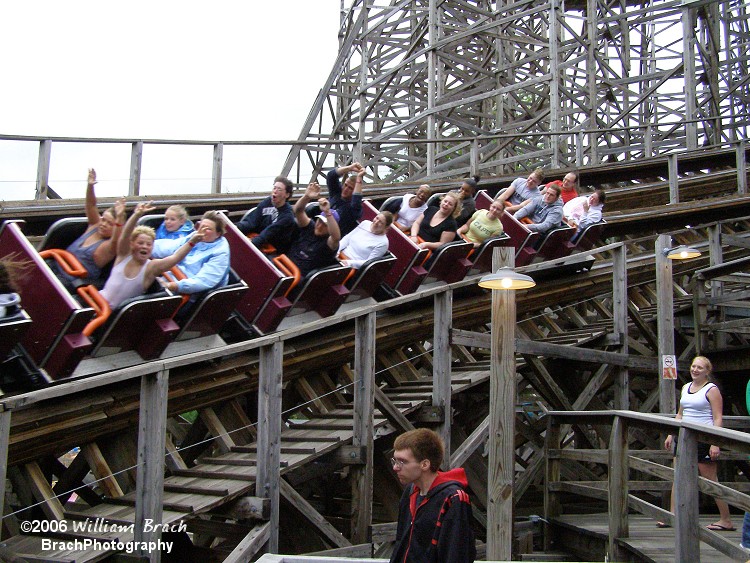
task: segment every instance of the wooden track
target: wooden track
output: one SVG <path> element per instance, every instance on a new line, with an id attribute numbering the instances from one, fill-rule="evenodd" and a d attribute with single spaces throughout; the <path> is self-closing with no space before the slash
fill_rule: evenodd
<path id="1" fill-rule="evenodd" d="M 200 458 L 192 468 L 174 469 L 164 483 L 163 510 L 163 524 L 175 525 L 217 509 L 241 497 L 254 493 L 257 449 L 255 444 L 231 445 L 226 453 Z M 351 443 L 353 415 L 350 404 L 303 421 L 298 421 L 282 431 L 281 463 L 282 475 L 299 468 L 322 456 L 334 454 L 341 447 Z M 17 535 L 5 541 L 5 548 L 17 556 L 32 561 L 97 561 L 109 555 L 106 551 L 85 550 L 53 551 L 42 549 L 43 537 L 51 539 L 55 536 L 27 536 Z M 64 515 L 67 522 L 84 521 L 96 522 L 100 519 L 108 525 L 128 525 L 135 522 L 135 493 L 131 492 L 114 499 L 106 499 L 100 504 L 80 509 L 66 508 Z M 412 388 L 387 390 L 386 395 L 402 414 L 407 414 L 430 402 L 432 390 L 430 380 L 420 381 L 416 391 Z M 452 391 L 456 395 L 489 379 L 489 371 L 475 371 L 470 373 L 460 373 L 453 378 Z M 118 540 L 122 542 L 132 541 L 132 534 L 99 534 L 70 532 L 65 535 L 67 540 L 93 538 L 105 541 Z M 376 429 L 388 424 L 387 419 L 376 410 L 374 423 Z M 222 437 L 225 443 L 234 441 L 227 435 Z M 342 536 L 341 545 L 349 544 Z"/>
<path id="2" fill-rule="evenodd" d="M 254 351 L 173 369 L 170 373 L 168 413 L 170 433 L 181 448 L 168 463 L 170 470 L 165 482 L 163 503 L 166 521 L 188 521 L 190 531 L 217 537 L 232 536 L 234 543 L 252 529 L 253 523 L 207 522 L 204 517 L 231 514 L 237 500 L 254 492 L 256 452 L 254 448 L 252 401 L 240 407 L 239 400 L 251 401 L 257 390 L 258 356 Z M 282 471 L 299 492 L 286 491 L 294 507 L 310 521 L 327 516 L 315 529 L 329 545 L 346 545 L 347 539 L 336 530 L 347 527 L 347 519 L 320 502 L 306 475 L 315 475 L 313 460 L 327 467 L 346 464 L 337 457 L 351 443 L 353 415 L 342 377 L 353 379 L 346 365 L 354 358 L 354 324 L 347 321 L 286 342 L 283 366 L 286 405 L 294 412 L 282 434 Z M 98 476 L 117 471 L 122 492 L 116 495 L 116 484 L 109 483 L 105 501 L 90 506 L 81 501 L 64 505 L 66 518 L 103 517 L 122 522 L 133 522 L 135 498 L 128 481 L 133 463 L 132 432 L 139 408 L 139 384 L 136 379 L 13 410 L 8 464 L 18 474 L 39 463 L 38 474 L 59 476 L 63 468 L 54 467 L 54 459 L 74 447 L 93 444 L 101 448 Z M 574 276 L 544 277 L 536 264 L 526 269 L 543 280 L 534 290 L 518 294 L 519 329 L 534 341 L 590 349 L 605 349 L 613 327 L 605 303 L 612 291 L 612 266 L 605 251 L 591 270 Z M 378 314 L 376 325 L 378 376 L 394 411 L 379 410 L 374 422 L 387 436 L 400 431 L 400 424 L 424 424 L 423 408 L 430 405 L 432 360 L 422 346 L 433 339 L 433 299 L 429 297 Z M 629 244 L 628 273 L 629 297 L 633 304 L 629 327 L 638 354 L 653 355 L 649 333 L 655 323 L 653 245 L 648 235 L 684 223 L 687 217 L 737 217 L 737 224 L 727 227 L 732 232 L 746 228 L 741 218 L 750 215 L 747 199 L 736 196 L 612 214 L 613 233 L 638 238 Z M 547 371 L 555 368 L 555 361 L 518 357 L 519 391 L 557 409 L 585 403 L 581 408 L 605 408 L 610 396 L 607 371 L 596 372 L 572 361 L 564 364 L 567 373 L 581 377 L 583 392 L 573 384 L 557 384 Z M 480 422 L 486 411 L 488 364 L 482 351 L 454 346 L 453 387 L 457 434 L 461 441 Z M 539 414 L 533 405 L 517 412 L 519 464 L 526 469 L 515 482 L 520 511 L 539 513 L 536 484 L 544 459 Z M 489 296 L 471 285 L 453 291 L 453 328 L 475 329 L 489 322 Z M 482 522 L 486 492 L 485 461 L 476 452 L 465 461 L 476 496 L 476 516 Z M 376 521 L 392 521 L 392 482 L 376 487 Z M 634 408 L 653 408 L 653 386 L 645 378 L 633 384 Z M 7 541 L 12 550 L 39 556 L 39 539 L 16 535 Z M 675 279 L 687 278 L 697 269 L 709 266 L 708 254 L 673 267 Z M 198 409 L 200 418 L 188 428 L 180 431 L 180 414 Z M 686 293 L 675 301 L 677 315 L 690 311 L 692 298 Z M 748 249 L 734 247 L 724 249 L 725 261 L 749 255 Z M 581 436 L 596 441 L 598 429 L 580 429 Z M 231 540 L 211 549 L 218 554 L 233 549 Z M 652 437 L 643 434 L 636 438 L 653 448 Z M 59 554 L 59 560 L 78 560 L 76 554 Z M 691 232 L 674 237 L 702 240 Z M 587 380 L 601 386 L 588 391 Z M 634 379 L 643 370 L 631 369 Z M 87 554 L 88 561 L 102 554 Z M 72 487 L 80 483 L 70 476 Z"/>

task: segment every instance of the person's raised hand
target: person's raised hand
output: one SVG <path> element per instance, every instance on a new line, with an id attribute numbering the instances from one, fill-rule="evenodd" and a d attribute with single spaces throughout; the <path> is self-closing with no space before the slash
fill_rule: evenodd
<path id="1" fill-rule="evenodd" d="M 134 214 L 141 216 L 147 213 L 156 209 L 153 205 L 151 201 L 147 202 L 140 202 L 135 206 Z"/>
<path id="2" fill-rule="evenodd" d="M 320 196 L 321 189 L 320 185 L 316 182 L 311 182 L 307 187 L 304 195 L 309 199 L 314 200 L 319 198 Z"/>
<path id="3" fill-rule="evenodd" d="M 89 167 L 88 172 L 88 181 L 87 179 L 88 184 L 94 186 L 97 182 L 95 169 Z"/>
<path id="4" fill-rule="evenodd" d="M 114 205 L 115 218 L 119 218 L 125 216 L 126 204 L 126 199 L 123 197 L 117 200 Z"/>
<path id="5" fill-rule="evenodd" d="M 327 198 L 319 198 L 318 201 L 319 206 L 322 213 L 325 214 L 330 210 L 330 203 Z"/>

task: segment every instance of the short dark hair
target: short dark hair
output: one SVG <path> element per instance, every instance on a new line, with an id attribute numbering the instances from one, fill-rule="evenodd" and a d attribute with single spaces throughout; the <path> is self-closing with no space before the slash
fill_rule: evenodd
<path id="1" fill-rule="evenodd" d="M 277 176 L 274 180 L 274 185 L 276 182 L 280 182 L 285 185 L 287 196 L 291 196 L 293 192 L 294 186 L 293 182 L 284 176 Z"/>
<path id="2" fill-rule="evenodd" d="M 546 190 L 552 190 L 556 192 L 558 198 L 560 196 L 561 190 L 560 186 L 557 184 L 553 183 L 546 185 Z"/>
<path id="3" fill-rule="evenodd" d="M 410 449 L 416 460 L 420 462 L 426 459 L 430 461 L 430 470 L 434 472 L 438 471 L 442 463 L 445 449 L 443 442 L 439 435 L 433 431 L 425 428 L 420 428 L 403 433 L 397 437 L 394 443 L 394 451 Z"/>
<path id="4" fill-rule="evenodd" d="M 474 177 L 463 179 L 463 184 L 470 186 L 475 192 L 478 187 L 479 182 L 480 180 L 480 176 L 476 175 Z"/>
<path id="5" fill-rule="evenodd" d="M 598 188 L 594 190 L 596 191 L 595 192 L 598 196 L 598 197 L 600 204 L 604 204 L 606 199 L 606 195 L 604 190 L 602 188 Z"/>
<path id="6" fill-rule="evenodd" d="M 219 212 L 211 210 L 213 211 L 207 211 L 202 215 L 201 221 L 205 219 L 213 221 L 216 227 L 216 232 L 221 236 L 225 235 L 226 230 L 226 226 L 225 222 Z"/>

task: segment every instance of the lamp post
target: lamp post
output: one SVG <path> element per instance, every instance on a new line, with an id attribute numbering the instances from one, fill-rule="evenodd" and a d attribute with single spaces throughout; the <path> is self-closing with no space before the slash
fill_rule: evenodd
<path id="1" fill-rule="evenodd" d="M 493 255 L 493 273 L 482 277 L 479 283 L 480 287 L 492 289 L 489 429 L 489 456 L 487 522 L 487 560 L 510 560 L 512 551 L 513 523 L 513 488 L 515 459 L 514 448 L 515 435 L 514 431 L 516 396 L 515 341 L 516 307 L 515 290 L 533 287 L 535 283 L 531 278 L 513 271 L 515 250 L 511 247 L 495 248 Z"/>
<path id="2" fill-rule="evenodd" d="M 671 248 L 671 236 L 662 234 L 657 237 L 655 250 L 657 309 L 657 320 L 658 354 L 660 359 L 661 369 L 659 376 L 659 412 L 671 414 L 676 412 L 675 381 L 677 377 L 677 366 L 674 345 L 674 308 L 672 282 L 672 260 L 678 260 L 694 258 L 701 255 L 700 251 L 686 246 Z"/>

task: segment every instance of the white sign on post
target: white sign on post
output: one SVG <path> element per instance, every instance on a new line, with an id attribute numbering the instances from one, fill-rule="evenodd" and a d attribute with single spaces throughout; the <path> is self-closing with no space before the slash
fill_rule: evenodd
<path id="1" fill-rule="evenodd" d="M 676 356 L 672 355 L 662 355 L 662 378 L 666 379 L 677 380 L 677 365 Z"/>

